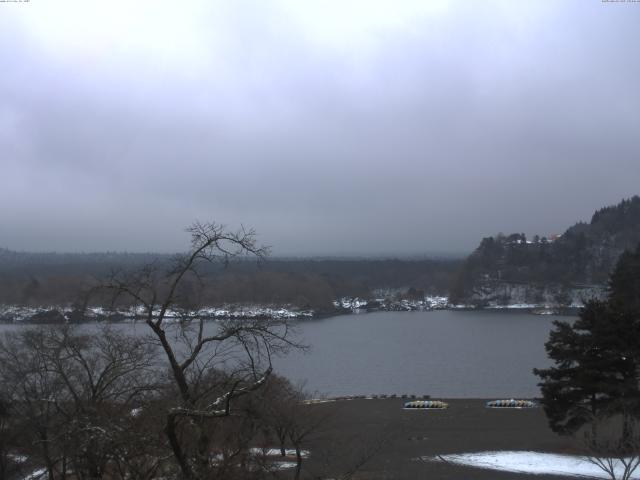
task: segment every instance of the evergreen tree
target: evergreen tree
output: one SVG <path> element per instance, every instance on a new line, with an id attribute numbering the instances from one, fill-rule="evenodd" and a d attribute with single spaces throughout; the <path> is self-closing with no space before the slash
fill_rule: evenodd
<path id="1" fill-rule="evenodd" d="M 556 364 L 547 369 L 535 369 L 534 373 L 541 378 L 542 402 L 552 430 L 562 434 L 571 434 L 598 417 L 620 415 L 625 419 L 625 428 L 631 418 L 637 418 L 640 411 L 640 246 L 635 253 L 627 252 L 621 256 L 610 280 L 610 294 L 606 301 L 590 300 L 581 311 L 579 319 L 573 323 L 557 321 L 545 346 L 549 356 Z"/>
<path id="2" fill-rule="evenodd" d="M 640 313 L 640 243 L 634 253 L 626 251 L 622 254 L 614 271 L 611 276 L 609 283 L 610 293 L 609 301 L 616 310 Z"/>

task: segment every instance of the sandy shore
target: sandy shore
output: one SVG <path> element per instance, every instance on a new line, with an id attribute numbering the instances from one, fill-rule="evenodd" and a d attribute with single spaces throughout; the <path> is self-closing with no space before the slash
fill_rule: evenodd
<path id="1" fill-rule="evenodd" d="M 556 479 L 562 477 L 508 473 L 454 465 L 441 461 L 428 462 L 416 459 L 426 456 L 433 457 L 444 454 L 501 450 L 527 450 L 560 453 L 575 453 L 575 443 L 550 431 L 542 409 L 485 409 L 486 400 L 474 399 L 447 400 L 450 406 L 447 410 L 406 410 L 402 408 L 405 400 L 399 399 L 341 401 L 308 406 L 315 415 L 328 415 L 319 434 L 325 441 L 329 438 L 334 450 L 326 455 L 311 447 L 314 462 L 318 462 L 315 467 L 310 459 L 309 468 L 318 469 L 323 457 L 336 456 L 338 467 L 346 466 L 371 451 L 377 451 L 355 478 L 382 479 L 505 479 L 533 478 Z"/>

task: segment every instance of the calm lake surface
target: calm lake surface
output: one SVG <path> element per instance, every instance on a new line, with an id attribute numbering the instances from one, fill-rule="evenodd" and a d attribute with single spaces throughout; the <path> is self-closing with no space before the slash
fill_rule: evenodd
<path id="1" fill-rule="evenodd" d="M 544 347 L 553 320 L 561 317 L 532 315 L 527 313 L 496 311 L 456 311 L 442 310 L 419 312 L 383 312 L 346 315 L 298 322 L 299 339 L 310 347 L 309 353 L 294 353 L 274 361 L 276 371 L 295 382 L 304 381 L 306 389 L 320 395 L 403 394 L 429 395 L 442 398 L 538 397 L 537 377 L 532 374 L 532 368 L 549 366 Z M 119 328 L 147 334 L 145 324 L 118 324 Z M 0 325 L 0 333 L 25 327 L 15 325 Z"/>
<path id="2" fill-rule="evenodd" d="M 300 333 L 304 342 L 312 347 L 309 354 L 294 354 L 276 361 L 276 370 L 292 380 L 306 380 L 307 390 L 332 395 L 391 394 L 412 394 L 446 398 L 527 397 L 539 397 L 538 379 L 531 373 L 534 367 L 547 367 L 550 363 L 544 349 L 555 316 L 513 312 L 436 310 L 424 312 L 381 312 L 340 316 L 301 323 Z"/>

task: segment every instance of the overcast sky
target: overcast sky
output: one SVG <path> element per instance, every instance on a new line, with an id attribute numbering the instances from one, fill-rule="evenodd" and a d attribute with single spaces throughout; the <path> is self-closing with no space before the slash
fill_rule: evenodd
<path id="1" fill-rule="evenodd" d="M 186 248 L 185 226 L 197 219 L 254 227 L 276 255 L 411 254 L 472 251 L 482 237 L 500 232 L 559 233 L 578 220 L 589 220 L 594 210 L 640 192 L 640 3 L 593 0 L 524 1 L 278 0 L 270 1 L 32 0 L 27 3 L 0 3 L 0 248 L 43 251 L 177 251 Z"/>

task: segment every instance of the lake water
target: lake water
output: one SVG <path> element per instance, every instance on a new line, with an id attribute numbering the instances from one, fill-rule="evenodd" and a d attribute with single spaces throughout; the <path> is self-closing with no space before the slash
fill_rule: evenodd
<path id="1" fill-rule="evenodd" d="M 538 379 L 531 373 L 534 367 L 544 367 L 550 364 L 544 348 L 554 317 L 514 312 L 440 310 L 421 312 L 382 312 L 341 316 L 301 323 L 301 338 L 312 347 L 309 354 L 293 354 L 276 362 L 277 370 L 292 380 L 306 380 L 306 389 L 332 395 L 379 394 L 412 394 L 451 398 L 460 397 L 539 397 Z"/>
<path id="2" fill-rule="evenodd" d="M 532 315 L 527 313 L 495 311 L 458 311 L 442 310 L 418 312 L 382 312 L 339 316 L 298 322 L 300 340 L 311 347 L 308 353 L 293 353 L 274 362 L 276 371 L 294 381 L 305 381 L 307 390 L 330 396 L 372 394 L 412 394 L 446 398 L 531 397 L 539 396 L 538 379 L 531 373 L 534 367 L 544 367 L 549 365 L 544 348 L 553 320 L 560 317 Z M 144 325 L 123 324 L 118 327 L 143 332 L 147 331 Z M 15 325 L 0 325 L 0 332 L 22 328 Z"/>

